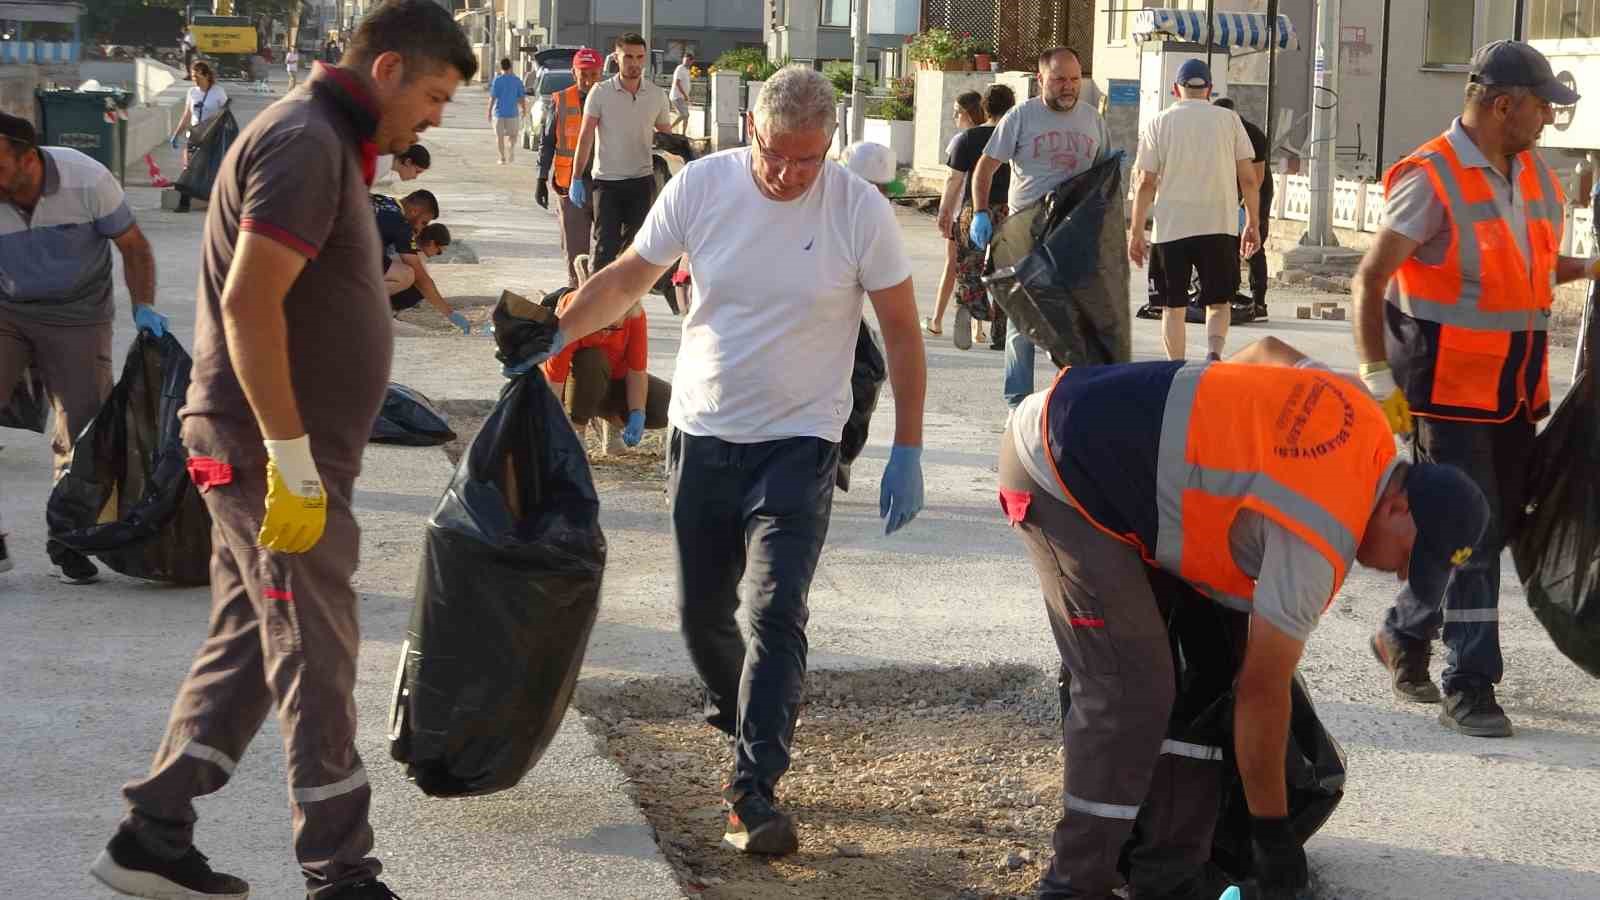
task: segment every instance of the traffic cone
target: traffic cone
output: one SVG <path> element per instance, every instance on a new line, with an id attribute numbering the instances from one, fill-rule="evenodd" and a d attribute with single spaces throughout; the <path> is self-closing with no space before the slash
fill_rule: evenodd
<path id="1" fill-rule="evenodd" d="M 171 186 L 171 182 L 163 176 L 157 164 L 153 159 L 152 154 L 147 154 L 144 158 L 148 168 L 152 186 L 158 188 L 166 188 Z"/>

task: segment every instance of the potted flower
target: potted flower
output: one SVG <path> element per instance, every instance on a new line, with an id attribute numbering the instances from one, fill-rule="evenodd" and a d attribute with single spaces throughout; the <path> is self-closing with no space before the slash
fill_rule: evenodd
<path id="1" fill-rule="evenodd" d="M 980 72 L 987 72 L 991 70 L 992 54 L 991 48 L 988 45 L 981 43 L 974 43 L 973 52 L 974 61 L 976 70 Z"/>
<path id="2" fill-rule="evenodd" d="M 914 36 L 907 42 L 907 57 L 917 63 L 919 68 L 937 70 L 941 69 L 948 70 L 954 69 L 962 54 L 960 45 L 961 39 L 948 30 L 940 28 L 931 28 Z"/>

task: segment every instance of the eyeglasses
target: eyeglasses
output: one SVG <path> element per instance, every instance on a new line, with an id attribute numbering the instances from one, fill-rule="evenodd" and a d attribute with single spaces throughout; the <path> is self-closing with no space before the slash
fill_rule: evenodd
<path id="1" fill-rule="evenodd" d="M 804 159 L 794 159 L 769 152 L 765 147 L 758 129 L 752 129 L 758 151 L 765 164 L 781 171 L 791 167 L 802 172 L 814 172 L 822 166 L 826 159 L 825 155 Z"/>

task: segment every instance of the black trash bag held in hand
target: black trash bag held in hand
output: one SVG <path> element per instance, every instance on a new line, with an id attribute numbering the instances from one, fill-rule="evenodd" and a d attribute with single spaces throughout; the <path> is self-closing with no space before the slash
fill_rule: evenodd
<path id="1" fill-rule="evenodd" d="M 1064 183 L 1042 202 L 1048 204 L 1037 227 L 1040 235 L 1032 252 L 1015 266 L 995 271 L 987 280 L 991 296 L 1007 314 L 1010 324 L 1051 354 L 1056 366 L 1122 363 L 1131 361 L 1131 319 L 1128 297 L 1129 270 L 1121 167 L 1123 158 L 1119 152 Z"/>
<path id="2" fill-rule="evenodd" d="M 424 394 L 403 385 L 390 383 L 381 411 L 373 426 L 370 442 L 410 446 L 435 446 L 444 444 L 457 438 L 444 416 Z"/>
<path id="3" fill-rule="evenodd" d="M 10 428 L 44 433 L 50 412 L 50 402 L 45 392 L 42 378 L 36 368 L 30 366 L 13 388 L 7 405 L 0 409 L 0 428 Z"/>
<path id="4" fill-rule="evenodd" d="M 121 377 L 100 411 L 76 439 L 69 468 L 53 488 L 46 511 L 51 537 L 82 553 L 96 557 L 113 570 L 132 577 L 190 585 L 210 583 L 211 518 L 187 471 L 188 454 L 182 443 L 178 413 L 184 403 L 190 381 L 191 359 L 171 333 L 159 338 L 141 330 L 129 352 Z"/>
<path id="5" fill-rule="evenodd" d="M 222 161 L 240 131 L 229 100 L 223 109 L 190 133 L 187 164 L 173 184 L 175 190 L 191 198 L 208 200 Z"/>
<path id="6" fill-rule="evenodd" d="M 598 502 L 584 448 L 540 371 L 536 369 L 511 381 L 468 450 L 427 525 L 412 618 L 403 650 L 391 713 L 390 754 L 426 794 L 443 797 L 486 794 L 511 788 L 535 765 L 558 730 L 568 707 L 598 609 L 607 546 L 598 522 Z M 502 311 L 496 310 L 497 336 L 506 341 L 515 329 L 499 327 Z"/>
<path id="7" fill-rule="evenodd" d="M 1530 608 L 1562 653 L 1591 675 L 1600 679 L 1600 477 L 1600 392 L 1593 366 L 1596 355 L 1591 346 L 1575 383 L 1535 441 L 1526 482 L 1527 505 L 1517 526 L 1512 531 L 1511 549 L 1519 577 L 1523 581 Z"/>
<path id="8" fill-rule="evenodd" d="M 870 425 L 882 386 L 887 378 L 887 365 L 881 339 L 864 320 L 860 326 L 851 381 L 853 400 L 852 410 L 843 430 L 840 443 L 840 462 L 836 476 L 836 484 L 841 490 L 849 491 L 850 466 L 864 448 L 868 439 Z"/>

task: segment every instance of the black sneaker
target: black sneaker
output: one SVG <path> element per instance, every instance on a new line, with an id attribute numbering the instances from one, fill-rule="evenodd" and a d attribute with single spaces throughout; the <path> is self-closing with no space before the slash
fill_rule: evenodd
<path id="1" fill-rule="evenodd" d="M 91 874 L 107 886 L 125 895 L 162 900 L 247 900 L 250 886 L 241 878 L 212 871 L 204 854 L 191 847 L 185 855 L 174 860 L 160 858 L 147 851 L 130 832 L 119 831 L 91 865 Z"/>
<path id="2" fill-rule="evenodd" d="M 1493 686 L 1488 686 L 1478 689 L 1470 689 L 1445 694 L 1438 720 L 1446 726 L 1464 735 L 1476 737 L 1510 737 L 1513 733 L 1511 722 L 1496 701 Z"/>
<path id="3" fill-rule="evenodd" d="M 1268 305 L 1263 301 L 1259 301 L 1255 304 L 1254 315 L 1254 321 L 1268 320 Z"/>
<path id="4" fill-rule="evenodd" d="M 747 791 L 731 803 L 731 808 L 728 814 L 723 844 L 747 854 L 786 855 L 798 851 L 799 841 L 795 822 L 791 815 L 782 812 L 759 791 Z"/>
<path id="5" fill-rule="evenodd" d="M 375 879 L 369 879 L 346 887 L 328 896 L 323 900 L 403 900 L 382 882 Z"/>
<path id="6" fill-rule="evenodd" d="M 99 570 L 89 558 L 75 551 L 63 550 L 52 554 L 55 558 L 54 576 L 65 585 L 85 585 L 95 583 L 99 578 Z"/>
<path id="7" fill-rule="evenodd" d="M 13 564 L 9 557 L 7 549 L 4 535 L 0 533 L 0 573 L 8 572 L 12 570 Z"/>
<path id="8" fill-rule="evenodd" d="M 1403 642 L 1391 640 L 1380 628 L 1370 639 L 1370 647 L 1375 658 L 1389 670 L 1393 693 L 1398 699 L 1420 703 L 1437 703 L 1442 698 L 1439 689 L 1433 682 L 1429 673 L 1431 642 Z"/>

